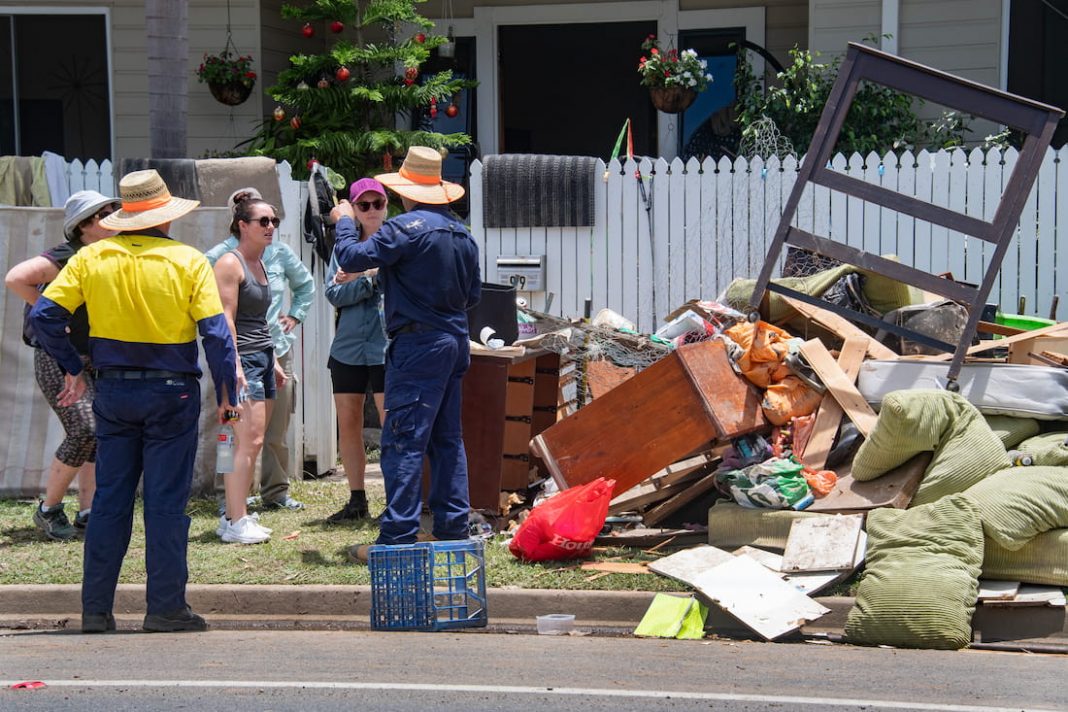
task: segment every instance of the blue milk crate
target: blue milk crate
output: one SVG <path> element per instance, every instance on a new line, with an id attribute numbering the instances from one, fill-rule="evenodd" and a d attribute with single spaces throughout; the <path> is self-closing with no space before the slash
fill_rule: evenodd
<path id="1" fill-rule="evenodd" d="M 484 546 L 482 540 L 462 540 L 418 543 L 402 545 L 372 545 L 368 551 L 368 562 L 371 579 L 371 626 L 377 630 L 404 630 L 435 631 L 471 627 L 486 627 L 487 621 Z"/>

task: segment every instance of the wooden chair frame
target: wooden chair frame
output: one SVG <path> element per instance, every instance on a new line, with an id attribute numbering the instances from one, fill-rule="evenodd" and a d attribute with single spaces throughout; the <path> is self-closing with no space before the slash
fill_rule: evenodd
<path id="1" fill-rule="evenodd" d="M 855 43 L 850 43 L 801 167 L 753 292 L 751 309 L 755 310 L 767 291 L 786 295 L 834 312 L 856 322 L 879 328 L 953 354 L 947 377 L 947 387 L 956 391 L 956 379 L 977 329 L 982 312 L 1059 119 L 1065 114 L 1061 109 L 1003 92 Z M 991 223 L 830 170 L 829 161 L 860 82 L 866 80 L 1020 130 L 1026 135 L 1022 148 Z M 812 183 L 993 244 L 995 249 L 980 287 L 973 288 L 799 229 L 792 224 L 805 186 Z M 941 295 L 965 305 L 969 317 L 959 343 L 954 345 L 845 307 L 841 307 L 771 282 L 771 273 L 786 245 L 804 249 Z"/>

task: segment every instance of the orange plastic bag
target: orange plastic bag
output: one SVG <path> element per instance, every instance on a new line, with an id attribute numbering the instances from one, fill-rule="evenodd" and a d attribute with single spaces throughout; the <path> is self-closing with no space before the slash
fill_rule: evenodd
<path id="1" fill-rule="evenodd" d="M 593 541 L 604 525 L 615 481 L 601 477 L 584 485 L 573 487 L 563 491 L 534 508 L 518 529 L 509 545 L 510 551 L 518 558 L 530 561 L 563 560 L 585 557 L 590 553 Z"/>
<path id="2" fill-rule="evenodd" d="M 821 470 L 817 471 L 804 467 L 802 473 L 806 482 L 815 495 L 820 497 L 825 496 L 834 490 L 836 484 L 838 479 L 835 472 L 828 470 Z"/>
<path id="3" fill-rule="evenodd" d="M 816 411 L 822 400 L 822 395 L 814 391 L 794 376 L 788 376 L 767 387 L 761 406 L 766 416 L 773 425 L 784 425 L 794 418 L 808 415 Z"/>
<path id="4" fill-rule="evenodd" d="M 726 335 L 745 350 L 743 356 L 736 362 L 743 375 L 755 385 L 764 388 L 786 376 L 790 373 L 783 363 L 790 350 L 786 342 L 793 337 L 788 332 L 763 321 L 758 321 L 754 324 L 746 322 L 740 323 L 725 331 Z"/>

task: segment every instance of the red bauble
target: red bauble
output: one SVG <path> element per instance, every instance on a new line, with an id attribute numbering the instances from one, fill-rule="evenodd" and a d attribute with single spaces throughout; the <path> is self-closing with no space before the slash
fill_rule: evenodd
<path id="1" fill-rule="evenodd" d="M 445 110 L 446 116 L 450 118 L 454 118 L 458 115 L 459 111 L 458 107 L 454 104 L 450 103 Z"/>
<path id="2" fill-rule="evenodd" d="M 335 73 L 335 78 L 340 82 L 345 82 L 350 78 L 351 74 L 350 70 L 346 66 L 341 66 Z"/>
<path id="3" fill-rule="evenodd" d="M 415 82 L 411 79 L 405 79 L 404 82 L 405 86 L 412 86 Z"/>
<path id="4" fill-rule="evenodd" d="M 420 32 L 420 33 L 416 34 L 414 38 L 417 43 L 421 44 L 425 43 L 426 39 L 426 34 Z"/>
<path id="5" fill-rule="evenodd" d="M 316 158 L 312 157 L 306 162 L 306 166 L 307 170 L 311 171 L 318 162 Z"/>
<path id="6" fill-rule="evenodd" d="M 315 29 L 311 23 L 305 23 L 302 28 L 301 32 L 305 38 L 309 38 L 313 37 L 315 33 Z"/>
<path id="7" fill-rule="evenodd" d="M 331 32 L 335 33 L 339 33 L 343 31 L 344 27 L 343 23 L 337 20 L 335 20 L 330 24 L 330 28 Z"/>
<path id="8" fill-rule="evenodd" d="M 438 111 L 436 108 L 432 107 L 429 112 L 429 114 L 432 119 L 436 118 Z"/>
<path id="9" fill-rule="evenodd" d="M 295 116 L 290 120 L 290 124 L 293 130 L 299 130 L 301 126 L 301 120 L 299 116 Z"/>
<path id="10" fill-rule="evenodd" d="M 273 112 L 273 117 L 275 121 L 279 122 L 283 121 L 285 117 L 285 113 L 284 109 L 280 106 L 276 106 Z"/>
<path id="11" fill-rule="evenodd" d="M 418 77 L 419 72 L 417 67 L 409 67 L 405 69 L 405 78 L 414 82 Z"/>

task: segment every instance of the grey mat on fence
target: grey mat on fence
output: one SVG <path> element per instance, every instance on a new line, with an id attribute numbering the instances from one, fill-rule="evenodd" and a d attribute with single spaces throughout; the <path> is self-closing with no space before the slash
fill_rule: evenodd
<path id="1" fill-rule="evenodd" d="M 484 223 L 487 228 L 590 226 L 594 224 L 594 186 L 597 159 L 591 157 L 524 154 L 502 154 L 485 156 L 483 169 Z"/>
<path id="2" fill-rule="evenodd" d="M 172 196 L 195 200 L 201 200 L 195 162 L 193 159 L 162 159 L 140 158 L 126 158 L 121 161 L 120 177 L 134 171 L 156 169 L 166 184 Z"/>

